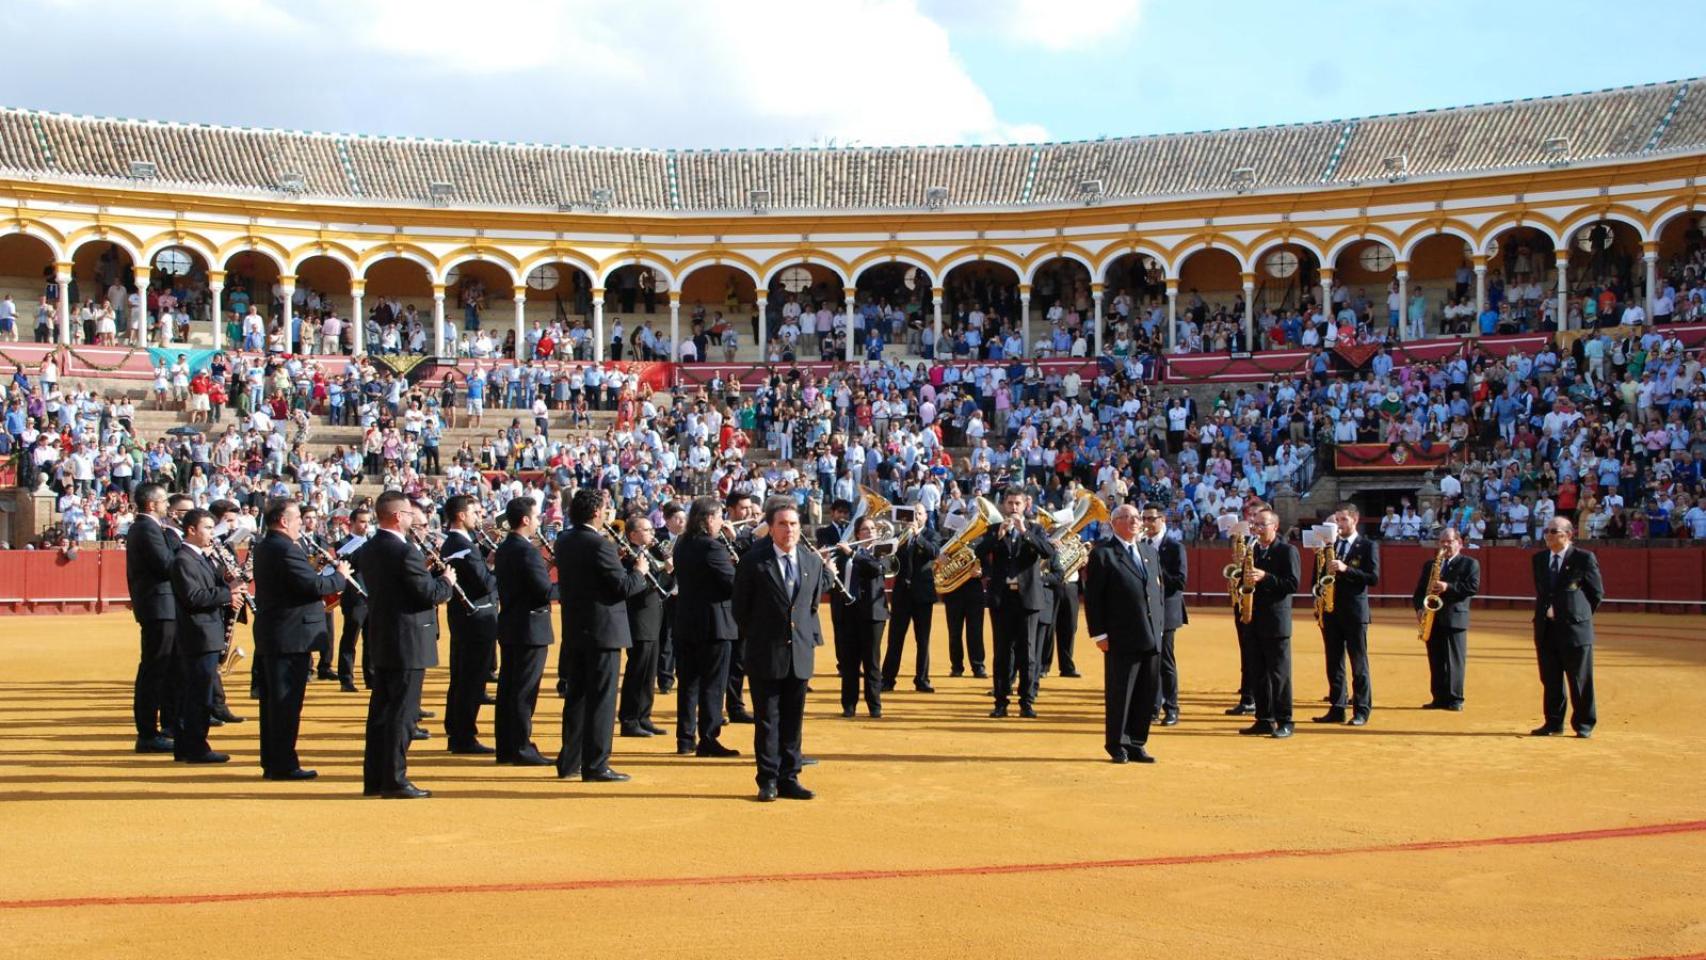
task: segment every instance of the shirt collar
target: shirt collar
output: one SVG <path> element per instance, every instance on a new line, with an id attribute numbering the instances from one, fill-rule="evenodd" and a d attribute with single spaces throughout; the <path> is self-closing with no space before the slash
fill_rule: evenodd
<path id="1" fill-rule="evenodd" d="M 773 549 L 779 561 L 785 559 L 791 562 L 796 562 L 797 546 L 794 551 L 784 551 L 778 546 L 772 544 Z"/>

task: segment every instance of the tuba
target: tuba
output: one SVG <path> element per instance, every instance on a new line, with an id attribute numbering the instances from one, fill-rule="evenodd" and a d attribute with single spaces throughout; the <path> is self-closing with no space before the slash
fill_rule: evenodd
<path id="1" fill-rule="evenodd" d="M 987 529 L 1003 522 L 999 510 L 987 498 L 977 497 L 974 501 L 974 512 L 965 525 L 942 550 L 935 566 L 934 575 L 935 586 L 938 594 L 944 596 L 958 589 L 974 577 L 982 575 L 981 565 L 974 552 L 974 545 Z"/>
<path id="2" fill-rule="evenodd" d="M 1443 596 L 1434 592 L 1431 586 L 1441 578 L 1446 557 L 1446 549 L 1442 547 L 1437 552 L 1428 574 L 1428 590 L 1423 599 L 1423 609 L 1420 614 L 1419 629 L 1419 639 L 1425 644 L 1429 639 L 1436 615 L 1444 606 Z"/>
<path id="3" fill-rule="evenodd" d="M 1079 535 L 1092 522 L 1107 523 L 1111 516 L 1102 498 L 1082 490 L 1075 501 L 1070 521 L 1057 521 L 1045 512 L 1039 512 L 1038 520 L 1050 534 L 1056 548 L 1063 579 L 1068 579 L 1079 572 L 1087 562 L 1090 546 Z"/>
<path id="4" fill-rule="evenodd" d="M 891 517 L 885 516 L 893 512 L 893 504 L 879 493 L 862 484 L 859 488 L 861 498 L 849 527 L 849 532 L 854 528 L 861 517 L 871 517 L 880 540 L 897 539 L 901 534 Z"/>

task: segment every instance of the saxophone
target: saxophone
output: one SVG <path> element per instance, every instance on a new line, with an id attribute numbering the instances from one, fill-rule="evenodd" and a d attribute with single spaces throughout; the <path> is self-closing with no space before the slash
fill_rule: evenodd
<path id="1" fill-rule="evenodd" d="M 1232 535 L 1230 562 L 1223 567 L 1222 574 L 1227 583 L 1228 598 L 1235 612 L 1240 608 L 1240 584 L 1242 580 L 1248 546 L 1245 536 L 1235 530 Z"/>
<path id="2" fill-rule="evenodd" d="M 1238 621 L 1247 625 L 1252 621 L 1255 586 L 1251 575 L 1254 570 L 1254 556 L 1255 538 L 1251 537 L 1246 540 L 1242 553 L 1242 558 L 1236 592 L 1237 613 Z"/>
<path id="3" fill-rule="evenodd" d="M 1428 574 L 1428 590 L 1423 599 L 1423 609 L 1420 614 L 1419 631 L 1420 642 L 1426 643 L 1430 636 L 1437 613 L 1444 605 L 1443 597 L 1433 591 L 1433 584 L 1440 580 L 1446 558 L 1446 549 L 1442 547 L 1437 552 Z"/>
<path id="4" fill-rule="evenodd" d="M 1314 583 L 1312 590 L 1314 601 L 1314 615 L 1318 626 L 1324 626 L 1325 616 L 1335 610 L 1335 593 L 1336 575 L 1330 571 L 1334 553 L 1334 547 L 1330 543 L 1317 548 L 1315 558 Z"/>

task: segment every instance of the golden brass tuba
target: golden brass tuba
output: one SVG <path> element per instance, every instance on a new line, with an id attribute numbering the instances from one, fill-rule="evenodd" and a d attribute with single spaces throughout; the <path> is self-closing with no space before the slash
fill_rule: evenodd
<path id="1" fill-rule="evenodd" d="M 974 552 L 974 545 L 990 527 L 1000 525 L 1003 519 L 996 506 L 982 496 L 974 499 L 974 511 L 967 523 L 942 550 L 934 568 L 934 580 L 938 594 L 944 596 L 959 588 L 974 577 L 982 575 L 981 565 Z"/>
<path id="2" fill-rule="evenodd" d="M 1039 521 L 1050 534 L 1056 548 L 1063 579 L 1078 573 L 1087 562 L 1090 546 L 1079 535 L 1091 522 L 1108 523 L 1111 516 L 1103 500 L 1087 491 L 1081 491 L 1075 501 L 1071 521 L 1057 522 L 1045 512 L 1039 512 Z"/>

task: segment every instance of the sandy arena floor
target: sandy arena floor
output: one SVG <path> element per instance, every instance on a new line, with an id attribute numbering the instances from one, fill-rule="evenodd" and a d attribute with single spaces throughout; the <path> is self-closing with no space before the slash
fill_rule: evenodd
<path id="1" fill-rule="evenodd" d="M 228 767 L 191 767 L 133 753 L 129 703 L 137 635 L 128 615 L 11 617 L 0 623 L 0 943 L 10 957 L 528 957 L 1230 957 L 1676 958 L 1706 952 L 1706 736 L 1701 732 L 1706 639 L 1694 617 L 1602 616 L 1597 667 L 1601 721 L 1595 740 L 1526 738 L 1539 719 L 1539 684 L 1522 614 L 1478 612 L 1471 642 L 1467 712 L 1422 712 L 1427 670 L 1409 620 L 1383 610 L 1374 635 L 1374 722 L 1364 729 L 1310 725 L 1325 687 L 1319 638 L 1301 610 L 1295 657 L 1299 731 L 1290 741 L 1241 738 L 1222 711 L 1236 687 L 1236 649 L 1224 611 L 1206 607 L 1180 635 L 1184 723 L 1152 735 L 1156 766 L 1109 765 L 1101 752 L 1101 662 L 1093 648 L 1079 653 L 1084 679 L 1045 679 L 1037 720 L 988 720 L 987 681 L 948 678 L 944 627 L 935 626 L 936 694 L 891 693 L 882 720 L 841 720 L 832 678 L 821 674 L 807 712 L 806 750 L 823 761 L 804 775 L 817 801 L 755 804 L 749 726 L 724 737 L 745 755 L 729 762 L 674 757 L 672 738 L 617 740 L 615 763 L 633 782 L 598 786 L 446 754 L 440 719 L 412 752 L 411 776 L 437 796 L 411 804 L 359 797 L 364 696 L 311 684 L 299 752 L 321 779 L 301 786 L 259 779 L 253 702 L 233 701 L 250 722 L 213 731 L 214 746 L 235 755 Z M 549 753 L 559 746 L 559 700 L 542 697 L 536 738 Z M 429 673 L 428 704 L 442 713 L 445 672 Z M 657 722 L 673 725 L 674 697 L 660 698 Z M 834 670 L 827 645 L 818 669 Z"/>

